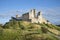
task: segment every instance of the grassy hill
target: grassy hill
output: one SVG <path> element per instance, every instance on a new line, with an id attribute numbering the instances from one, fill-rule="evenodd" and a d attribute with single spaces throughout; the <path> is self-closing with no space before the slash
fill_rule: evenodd
<path id="1" fill-rule="evenodd" d="M 0 40 L 60 40 L 60 27 L 58 27 L 52 24 L 41 24 L 37 23 L 39 24 L 33 23 L 32 23 L 24 21 L 19 21 L 13 20 L 6 23 L 6 24 L 0 27 Z"/>

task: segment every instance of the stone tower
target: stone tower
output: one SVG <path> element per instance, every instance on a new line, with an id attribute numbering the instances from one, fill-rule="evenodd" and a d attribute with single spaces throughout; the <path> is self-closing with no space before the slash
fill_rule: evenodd
<path id="1" fill-rule="evenodd" d="M 34 23 L 35 21 L 35 15 L 36 17 L 35 13 L 35 9 L 31 9 L 33 10 L 30 10 L 29 15 L 29 19 L 31 19 L 31 22 Z"/>
<path id="2" fill-rule="evenodd" d="M 35 18 L 35 9 L 32 9 L 32 13 Z"/>
<path id="3" fill-rule="evenodd" d="M 38 16 L 38 22 L 41 23 L 43 22 L 42 17 L 42 12 L 40 12 L 42 11 L 38 12 L 37 18 Z"/>
<path id="4" fill-rule="evenodd" d="M 31 9 L 33 10 L 30 10 L 29 15 L 29 19 L 31 19 L 35 17 L 35 9 Z"/>

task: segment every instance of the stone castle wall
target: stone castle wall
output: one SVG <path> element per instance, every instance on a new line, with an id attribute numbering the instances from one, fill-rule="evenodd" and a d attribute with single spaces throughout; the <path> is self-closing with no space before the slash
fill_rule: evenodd
<path id="1" fill-rule="evenodd" d="M 31 11 L 22 15 L 22 20 L 29 21 L 33 23 L 45 23 L 43 22 L 47 23 L 47 20 L 46 19 L 42 17 L 42 12 L 41 11 L 37 13 L 37 16 L 35 10 L 36 9 L 31 10 L 29 10 Z M 18 16 L 17 15 L 17 17 L 18 17 Z"/>

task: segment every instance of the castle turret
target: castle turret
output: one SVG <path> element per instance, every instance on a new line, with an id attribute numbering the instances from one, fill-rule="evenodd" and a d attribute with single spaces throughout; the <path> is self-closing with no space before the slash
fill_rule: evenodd
<path id="1" fill-rule="evenodd" d="M 29 15 L 30 20 L 31 18 L 35 18 L 35 9 L 31 9 L 33 10 L 30 10 Z"/>
<path id="2" fill-rule="evenodd" d="M 35 9 L 32 9 L 32 14 L 35 18 Z"/>
<path id="3" fill-rule="evenodd" d="M 40 12 L 42 11 L 38 12 L 38 16 L 37 14 L 38 20 L 41 24 L 43 20 L 42 19 L 42 12 Z"/>

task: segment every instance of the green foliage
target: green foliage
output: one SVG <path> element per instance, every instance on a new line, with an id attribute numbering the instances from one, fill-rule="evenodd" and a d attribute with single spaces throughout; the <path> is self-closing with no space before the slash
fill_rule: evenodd
<path id="1" fill-rule="evenodd" d="M 10 28 L 10 26 L 9 22 L 6 22 L 3 27 L 4 28 Z"/>
<path id="2" fill-rule="evenodd" d="M 52 24 L 44 24 L 50 28 L 59 30 L 60 32 L 60 27 L 57 26 Z"/>
<path id="3" fill-rule="evenodd" d="M 44 34 L 40 35 L 41 34 L 37 35 L 39 34 L 34 34 L 30 35 L 26 35 L 25 38 L 27 40 L 59 40 L 53 36 L 48 34 Z"/>
<path id="4" fill-rule="evenodd" d="M 20 25 L 20 29 L 24 30 L 26 28 L 22 25 Z"/>
<path id="5" fill-rule="evenodd" d="M 12 20 L 6 23 L 2 26 L 1 24 L 0 27 L 0 40 L 58 40 L 57 37 L 53 37 L 55 36 L 48 34 L 51 33 L 52 35 L 51 31 L 48 31 L 49 28 L 54 29 L 59 31 L 60 29 L 60 28 L 59 28 L 54 25 L 46 24 L 42 23 L 44 24 L 37 23 L 39 24 L 27 22 L 21 21 Z M 2 27 L 3 27 L 3 28 L 2 29 Z"/>
<path id="6" fill-rule="evenodd" d="M 44 27 L 41 27 L 41 29 L 43 33 L 47 33 L 48 31 L 48 29 Z"/>
<path id="7" fill-rule="evenodd" d="M 19 29 L 19 25 L 18 22 L 19 21 L 13 20 L 8 22 L 2 27 L 5 28 L 10 28 L 15 29 Z"/>
<path id="8" fill-rule="evenodd" d="M 21 31 L 20 30 L 8 29 L 4 29 L 2 34 L 2 32 L 1 31 L 2 35 L 1 34 L 0 36 L 1 36 L 0 39 L 1 40 L 21 40 Z"/>
<path id="9" fill-rule="evenodd" d="M 29 33 L 25 32 L 27 31 L 23 31 L 19 29 L 20 30 L 16 29 L 3 29 L 5 30 L 0 30 L 1 34 L 0 32 L 0 40 L 57 40 L 57 38 L 53 37 L 53 36 L 48 34 L 47 36 L 47 34 L 43 34 L 35 33 L 32 31 L 32 33 L 27 32 Z"/>
<path id="10" fill-rule="evenodd" d="M 31 26 L 27 29 L 33 29 L 35 27 Z"/>
<path id="11" fill-rule="evenodd" d="M 60 31 L 60 27 L 59 27 L 55 25 L 51 24 L 54 28 Z"/>

